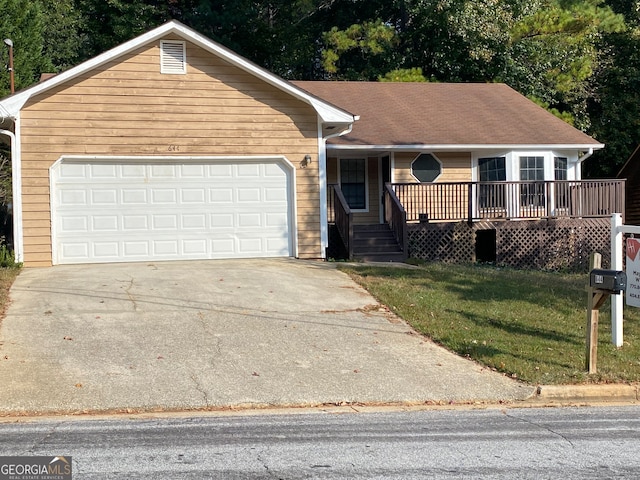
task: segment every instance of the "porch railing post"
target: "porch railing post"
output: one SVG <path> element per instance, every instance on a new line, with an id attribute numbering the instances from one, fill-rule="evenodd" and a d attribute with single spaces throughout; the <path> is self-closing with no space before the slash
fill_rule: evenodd
<path id="1" fill-rule="evenodd" d="M 599 218 L 606 217 L 617 211 L 624 212 L 624 180 L 608 180 L 528 181 L 406 183 L 397 183 L 391 184 L 392 191 L 405 210 L 408 222 L 427 221 L 463 221 L 472 222 L 480 218 L 490 220 L 553 218 L 561 216 L 566 218 L 595 217 Z"/>
<path id="2" fill-rule="evenodd" d="M 475 183 L 468 183 L 467 186 L 468 206 L 468 210 L 467 219 L 468 223 L 472 223 L 473 219 L 473 209 L 474 189 Z"/>
<path id="3" fill-rule="evenodd" d="M 334 222 L 347 252 L 347 255 L 349 260 L 353 259 L 353 214 L 344 197 L 339 185 L 333 185 L 333 196 Z"/>

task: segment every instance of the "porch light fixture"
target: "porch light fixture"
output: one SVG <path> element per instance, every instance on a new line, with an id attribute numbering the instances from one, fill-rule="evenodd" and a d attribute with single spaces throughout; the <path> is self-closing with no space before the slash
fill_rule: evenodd
<path id="1" fill-rule="evenodd" d="M 13 43 L 11 39 L 5 38 L 4 42 L 9 48 L 9 65 L 8 69 L 10 73 L 10 90 L 11 94 L 15 93 L 14 71 L 13 60 Z"/>

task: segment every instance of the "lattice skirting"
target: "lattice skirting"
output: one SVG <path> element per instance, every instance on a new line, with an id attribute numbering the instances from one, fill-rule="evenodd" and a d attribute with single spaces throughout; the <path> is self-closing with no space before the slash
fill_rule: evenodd
<path id="1" fill-rule="evenodd" d="M 409 256 L 432 261 L 440 261 L 454 263 L 470 263 L 476 261 L 477 243 L 477 233 L 481 230 L 495 230 L 495 264 L 520 268 L 581 271 L 588 271 L 589 255 L 594 251 L 602 254 L 604 268 L 609 268 L 610 258 L 610 218 L 596 218 L 594 219 L 564 219 L 465 223 L 408 224 Z"/>

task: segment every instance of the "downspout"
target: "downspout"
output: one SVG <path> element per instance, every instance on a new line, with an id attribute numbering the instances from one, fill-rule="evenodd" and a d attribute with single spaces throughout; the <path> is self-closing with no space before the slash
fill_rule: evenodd
<path id="1" fill-rule="evenodd" d="M 352 123 L 344 130 L 322 137 L 322 124 L 319 120 L 318 124 L 319 156 L 318 154 L 319 163 L 320 207 L 321 250 L 323 258 L 326 260 L 326 252 L 329 244 L 327 200 L 327 166 L 326 143 L 328 139 L 348 134 L 352 131 L 353 125 Z M 355 122 L 359 117 L 354 117 Z"/>
<path id="2" fill-rule="evenodd" d="M 590 157 L 591 157 L 594 151 L 593 148 L 589 148 L 589 151 L 582 156 L 583 157 L 578 158 L 577 162 L 578 166 L 577 175 L 575 176 L 580 177 L 575 179 L 576 180 L 581 180 L 582 178 L 582 174 L 581 170 L 582 166 L 582 162 L 583 162 Z"/>
<path id="3" fill-rule="evenodd" d="M 10 130 L 0 129 L 0 135 L 4 135 L 10 138 L 11 159 L 12 171 L 12 192 L 13 236 L 13 241 L 15 260 L 18 263 L 23 262 L 22 227 L 22 211 L 21 188 L 21 171 L 20 152 L 18 145 L 16 134 Z M 0 119 L 2 122 L 9 117 L 2 116 Z M 14 126 L 17 124 L 14 121 Z"/>

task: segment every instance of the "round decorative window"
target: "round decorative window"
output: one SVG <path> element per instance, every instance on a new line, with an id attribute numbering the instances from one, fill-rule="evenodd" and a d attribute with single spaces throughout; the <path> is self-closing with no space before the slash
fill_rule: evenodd
<path id="1" fill-rule="evenodd" d="M 421 154 L 413 161 L 411 167 L 413 176 L 421 182 L 433 182 L 442 172 L 442 165 L 432 154 Z"/>

